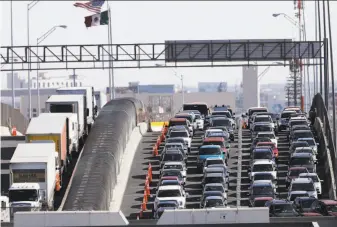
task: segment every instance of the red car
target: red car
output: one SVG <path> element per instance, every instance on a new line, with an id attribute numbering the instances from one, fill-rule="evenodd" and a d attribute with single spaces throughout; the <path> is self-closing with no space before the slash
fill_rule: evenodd
<path id="1" fill-rule="evenodd" d="M 278 149 L 275 144 L 276 143 L 270 142 L 258 142 L 256 146 L 257 147 L 271 147 L 276 160 L 278 159 L 279 153 Z"/>
<path id="2" fill-rule="evenodd" d="M 318 213 L 324 216 L 333 216 L 337 217 L 337 201 L 335 200 L 316 200 L 311 206 L 311 211 L 317 213 Z"/>

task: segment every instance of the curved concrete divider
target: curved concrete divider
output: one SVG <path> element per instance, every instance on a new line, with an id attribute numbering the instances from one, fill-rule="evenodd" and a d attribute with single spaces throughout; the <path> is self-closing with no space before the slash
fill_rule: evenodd
<path id="1" fill-rule="evenodd" d="M 59 227 L 66 226 L 70 227 L 74 226 L 78 227 L 85 226 L 122 226 L 129 225 L 128 221 L 122 212 L 96 211 L 63 211 L 61 212 L 19 212 L 14 214 L 14 227 L 53 227 L 57 226 Z"/>
<path id="2" fill-rule="evenodd" d="M 322 189 L 323 192 L 327 192 L 329 198 L 335 200 L 336 198 L 336 180 L 334 170 L 334 162 L 337 160 L 333 160 L 331 156 L 331 151 L 328 146 L 328 142 L 324 132 L 323 125 L 323 124 L 320 118 L 316 117 L 315 121 L 313 126 L 316 131 L 319 141 L 319 151 L 318 151 L 321 156 L 320 160 L 323 160 L 324 164 L 324 170 L 325 178 L 327 182 L 323 182 Z"/>
<path id="3" fill-rule="evenodd" d="M 126 146 L 122 159 L 121 169 L 119 174 L 117 177 L 117 182 L 114 189 L 113 194 L 112 200 L 110 203 L 110 211 L 114 211 L 115 212 L 119 211 L 121 206 L 125 191 L 129 177 L 134 156 L 137 150 L 137 148 L 143 136 L 147 131 L 148 126 L 147 123 L 140 123 L 135 127 L 130 136 L 130 138 Z"/>

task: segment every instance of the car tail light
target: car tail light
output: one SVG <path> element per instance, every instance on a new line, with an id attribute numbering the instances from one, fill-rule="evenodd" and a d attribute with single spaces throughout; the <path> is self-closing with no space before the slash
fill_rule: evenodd
<path id="1" fill-rule="evenodd" d="M 277 156 L 278 158 L 279 152 L 277 148 L 274 148 L 273 152 L 276 158 Z"/>
<path id="2" fill-rule="evenodd" d="M 222 147 L 223 153 L 225 153 L 227 152 L 227 149 L 224 147 L 223 149 Z"/>

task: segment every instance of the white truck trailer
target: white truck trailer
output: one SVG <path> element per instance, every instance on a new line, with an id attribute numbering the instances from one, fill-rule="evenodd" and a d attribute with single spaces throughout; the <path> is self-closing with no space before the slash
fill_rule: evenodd
<path id="1" fill-rule="evenodd" d="M 50 113 L 73 113 L 77 114 L 78 130 L 78 135 L 79 133 L 81 139 L 79 143 L 84 143 L 85 138 L 88 134 L 88 130 L 87 119 L 88 112 L 86 106 L 85 100 L 83 95 L 53 95 L 49 97 L 49 98 L 46 102 L 46 111 Z"/>
<path id="2" fill-rule="evenodd" d="M 86 106 L 88 113 L 86 117 L 87 117 L 88 130 L 90 133 L 90 130 L 93 124 L 97 114 L 97 108 L 94 89 L 93 87 L 61 87 L 63 88 L 58 88 L 56 92 L 61 95 L 83 95 L 85 100 Z"/>
<path id="3" fill-rule="evenodd" d="M 53 210 L 55 189 L 58 186 L 59 174 L 55 164 L 55 144 L 51 142 L 47 143 L 27 143 L 19 144 L 16 149 L 10 162 L 10 177 L 9 200 L 12 214 L 18 211 L 30 211 Z"/>
<path id="4" fill-rule="evenodd" d="M 80 134 L 79 136 L 78 127 L 77 114 L 69 113 L 42 113 L 37 117 L 40 118 L 44 118 L 49 121 L 64 121 L 68 122 L 68 126 L 66 129 L 67 136 L 68 140 L 68 147 L 69 155 L 75 154 L 79 152 Z"/>

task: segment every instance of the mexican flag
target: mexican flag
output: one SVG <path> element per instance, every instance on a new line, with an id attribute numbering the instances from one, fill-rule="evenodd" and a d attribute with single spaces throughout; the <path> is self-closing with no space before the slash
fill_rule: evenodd
<path id="1" fill-rule="evenodd" d="M 108 11 L 103 11 L 101 13 L 85 17 L 85 22 L 84 22 L 87 28 L 88 27 L 103 25 L 108 25 L 109 23 L 109 18 Z"/>

